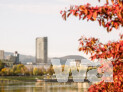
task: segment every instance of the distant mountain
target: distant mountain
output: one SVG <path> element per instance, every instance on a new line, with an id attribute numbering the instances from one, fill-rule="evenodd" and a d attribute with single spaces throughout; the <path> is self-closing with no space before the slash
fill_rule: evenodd
<path id="1" fill-rule="evenodd" d="M 28 55 L 24 55 L 20 54 L 20 58 L 19 58 L 22 63 L 30 62 L 34 62 L 35 61 L 35 57 L 33 56 Z M 14 53 L 9 52 L 5 52 L 5 57 L 10 56 L 8 55 L 13 55 Z"/>
<path id="2" fill-rule="evenodd" d="M 48 61 L 50 64 L 52 58 L 53 59 L 60 59 L 61 64 L 65 64 L 67 60 L 67 59 L 71 59 L 80 60 L 85 58 L 83 56 L 75 55 L 67 55 L 69 56 L 59 57 L 49 58 Z M 19 58 L 21 62 L 21 63 L 34 62 L 35 62 L 35 57 L 30 55 L 24 55 L 20 54 L 20 58 Z M 13 55 L 14 53 L 9 52 L 5 52 L 5 57 L 10 56 L 8 55 Z"/>
<path id="3" fill-rule="evenodd" d="M 86 59 L 82 56 L 78 55 L 67 55 L 69 56 L 59 57 L 55 57 L 50 59 L 50 60 L 53 59 L 60 59 L 60 62 L 62 65 L 66 63 L 67 59 L 73 59 L 77 60 Z"/>
<path id="4" fill-rule="evenodd" d="M 78 55 L 70 55 L 62 57 L 61 58 L 62 60 L 73 59 L 77 60 L 86 59 L 82 56 Z"/>
<path id="5" fill-rule="evenodd" d="M 48 59 L 51 61 L 51 59 L 60 59 L 60 63 L 63 65 L 65 65 L 65 64 L 67 60 L 68 59 L 72 59 L 79 60 L 81 64 L 89 65 L 96 66 L 98 66 L 99 65 L 100 67 L 100 63 L 98 62 L 90 62 L 89 60 L 85 61 L 84 61 L 81 63 L 82 58 L 83 59 L 87 59 L 85 57 L 78 55 L 67 55 L 69 56 L 60 57 L 56 57 Z"/>

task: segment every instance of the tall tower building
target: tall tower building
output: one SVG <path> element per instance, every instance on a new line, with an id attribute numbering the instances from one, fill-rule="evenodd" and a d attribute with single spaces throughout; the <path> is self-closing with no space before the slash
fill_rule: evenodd
<path id="1" fill-rule="evenodd" d="M 45 63 L 46 65 L 48 58 L 48 42 L 47 44 L 48 40 L 47 37 L 38 37 L 40 38 L 36 38 L 36 63 Z"/>
<path id="2" fill-rule="evenodd" d="M 4 58 L 4 50 L 0 50 L 0 60 L 3 60 Z"/>

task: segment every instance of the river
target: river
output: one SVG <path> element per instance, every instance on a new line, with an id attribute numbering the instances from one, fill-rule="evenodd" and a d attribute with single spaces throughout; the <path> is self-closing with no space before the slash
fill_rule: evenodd
<path id="1" fill-rule="evenodd" d="M 8 82 L 4 83 L 0 83 L 0 92 L 87 92 L 88 87 L 92 84 L 86 83 L 80 83 L 70 82 L 66 83 L 50 82 Z"/>

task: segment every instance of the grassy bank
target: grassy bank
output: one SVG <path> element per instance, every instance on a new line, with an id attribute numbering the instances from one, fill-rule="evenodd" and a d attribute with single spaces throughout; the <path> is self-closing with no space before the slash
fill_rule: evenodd
<path id="1" fill-rule="evenodd" d="M 36 81 L 35 77 L 36 78 L 43 79 L 43 77 L 41 76 L 0 76 L 0 81 Z"/>

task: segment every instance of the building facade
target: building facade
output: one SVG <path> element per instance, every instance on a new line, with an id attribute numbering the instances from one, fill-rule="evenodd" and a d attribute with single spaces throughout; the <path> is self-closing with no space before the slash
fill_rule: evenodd
<path id="1" fill-rule="evenodd" d="M 46 64 L 48 60 L 48 41 L 47 37 L 38 37 L 40 38 L 36 38 L 36 63 L 42 63 Z"/>
<path id="2" fill-rule="evenodd" d="M 19 54 L 16 50 L 14 54 L 15 59 L 14 63 L 17 64 L 21 63 L 19 61 Z"/>
<path id="3" fill-rule="evenodd" d="M 0 60 L 4 60 L 4 50 L 0 50 Z"/>

